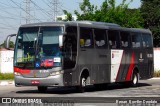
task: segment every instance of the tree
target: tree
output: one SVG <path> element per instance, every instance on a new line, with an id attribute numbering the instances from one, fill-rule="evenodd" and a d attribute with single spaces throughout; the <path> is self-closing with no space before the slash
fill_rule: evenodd
<path id="1" fill-rule="evenodd" d="M 14 48 L 14 42 L 12 41 L 9 42 L 10 48 Z M 4 48 L 5 46 L 5 40 L 4 43 L 1 44 L 0 47 Z"/>
<path id="2" fill-rule="evenodd" d="M 72 21 L 72 14 L 68 12 L 66 11 L 68 10 L 63 10 L 64 14 L 66 15 L 66 19 L 62 21 Z"/>
<path id="3" fill-rule="evenodd" d="M 79 20 L 83 20 L 98 21 L 105 22 L 116 23 L 122 26 L 123 27 L 137 27 L 135 28 L 143 27 L 143 19 L 140 13 L 140 9 L 129 9 L 128 6 L 133 0 L 132 0 L 127 4 L 126 5 L 126 0 L 123 0 L 117 7 L 115 1 L 116 0 L 105 0 L 102 4 L 99 10 L 97 7 L 97 6 L 92 5 L 89 1 L 90 0 L 83 0 L 83 2 L 84 3 L 80 4 L 81 13 L 75 10 L 75 14 L 77 15 L 77 19 Z"/>
<path id="4" fill-rule="evenodd" d="M 62 18 L 61 17 L 57 17 L 57 21 L 62 21 Z"/>
<path id="5" fill-rule="evenodd" d="M 141 12 L 142 15 L 144 19 L 144 27 L 150 29 L 152 31 L 154 39 L 154 46 L 160 46 L 160 0 L 140 0 L 142 1 Z"/>

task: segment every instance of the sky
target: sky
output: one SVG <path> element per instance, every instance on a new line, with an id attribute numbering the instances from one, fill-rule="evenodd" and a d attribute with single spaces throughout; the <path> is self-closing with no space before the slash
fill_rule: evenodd
<path id="1" fill-rule="evenodd" d="M 14 34 L 18 33 L 18 29 L 22 24 L 26 24 L 26 14 L 27 14 L 25 10 L 26 10 L 26 0 L 0 0 L 0 44 L 3 43 L 7 35 Z M 54 1 L 52 0 L 31 0 L 30 7 L 30 15 L 31 23 L 43 22 L 52 21 L 53 11 L 53 7 L 51 1 Z M 84 0 L 59 0 L 58 5 L 58 15 L 63 15 L 63 10 L 66 10 L 74 14 L 74 10 L 76 10 L 80 11 L 79 7 L 79 3 L 80 3 Z M 133 0 L 133 1 L 129 6 L 129 8 L 138 8 L 142 5 L 141 4 L 140 0 Z M 98 6 L 98 7 L 105 1 L 103 0 L 90 0 L 91 3 Z M 116 4 L 118 5 L 123 0 L 116 0 Z M 127 0 L 127 4 L 129 1 L 131 0 Z"/>

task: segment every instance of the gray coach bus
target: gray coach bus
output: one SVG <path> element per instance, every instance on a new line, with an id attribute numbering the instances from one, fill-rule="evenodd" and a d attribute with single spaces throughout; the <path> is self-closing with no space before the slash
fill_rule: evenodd
<path id="1" fill-rule="evenodd" d="M 130 28 L 124 28 L 116 24 L 106 23 L 101 22 L 83 21 L 78 21 L 72 22 L 59 22 L 39 23 L 22 25 L 19 29 L 18 34 L 9 35 L 6 40 L 6 48 L 10 49 L 9 48 L 9 41 L 12 36 L 16 36 L 16 40 L 14 52 L 14 64 L 15 86 L 37 86 L 40 92 L 45 92 L 48 87 L 52 86 L 56 87 L 69 86 L 74 86 L 79 89 L 80 92 L 84 92 L 85 86 L 90 85 L 95 85 L 111 83 L 118 82 L 128 82 L 125 84 L 136 86 L 139 79 L 147 79 L 152 78 L 153 74 L 153 40 L 152 35 L 150 31 L 146 29 Z"/>

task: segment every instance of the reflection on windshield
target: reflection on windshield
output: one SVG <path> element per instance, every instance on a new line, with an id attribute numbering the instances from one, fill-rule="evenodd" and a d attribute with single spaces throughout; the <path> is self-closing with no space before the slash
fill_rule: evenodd
<path id="1" fill-rule="evenodd" d="M 59 48 L 59 39 L 58 41 L 59 36 L 62 32 L 62 28 L 60 27 L 44 27 L 40 28 L 36 27 L 37 28 L 21 28 L 18 34 L 17 41 L 16 45 L 17 44 L 15 52 L 15 65 L 19 67 L 29 67 L 31 68 L 36 67 L 38 68 L 43 67 L 47 67 L 60 66 L 61 64 L 61 52 Z M 26 63 L 30 63 L 28 64 L 26 66 Z"/>

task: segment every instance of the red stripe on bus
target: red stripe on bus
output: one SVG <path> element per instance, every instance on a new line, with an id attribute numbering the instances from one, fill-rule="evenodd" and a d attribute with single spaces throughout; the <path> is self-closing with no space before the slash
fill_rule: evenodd
<path id="1" fill-rule="evenodd" d="M 133 51 L 131 58 L 129 67 L 126 78 L 126 81 L 130 81 L 131 75 L 133 70 L 134 64 L 134 53 Z"/>
<path id="2" fill-rule="evenodd" d="M 21 68 L 14 67 L 14 72 L 17 72 L 22 74 L 26 74 L 30 73 L 31 70 L 23 69 L 19 69 Z"/>
<path id="3" fill-rule="evenodd" d="M 118 71 L 116 78 L 116 82 L 118 80 L 118 76 L 120 72 L 120 67 L 121 65 L 124 52 L 123 50 L 120 63 Z"/>

